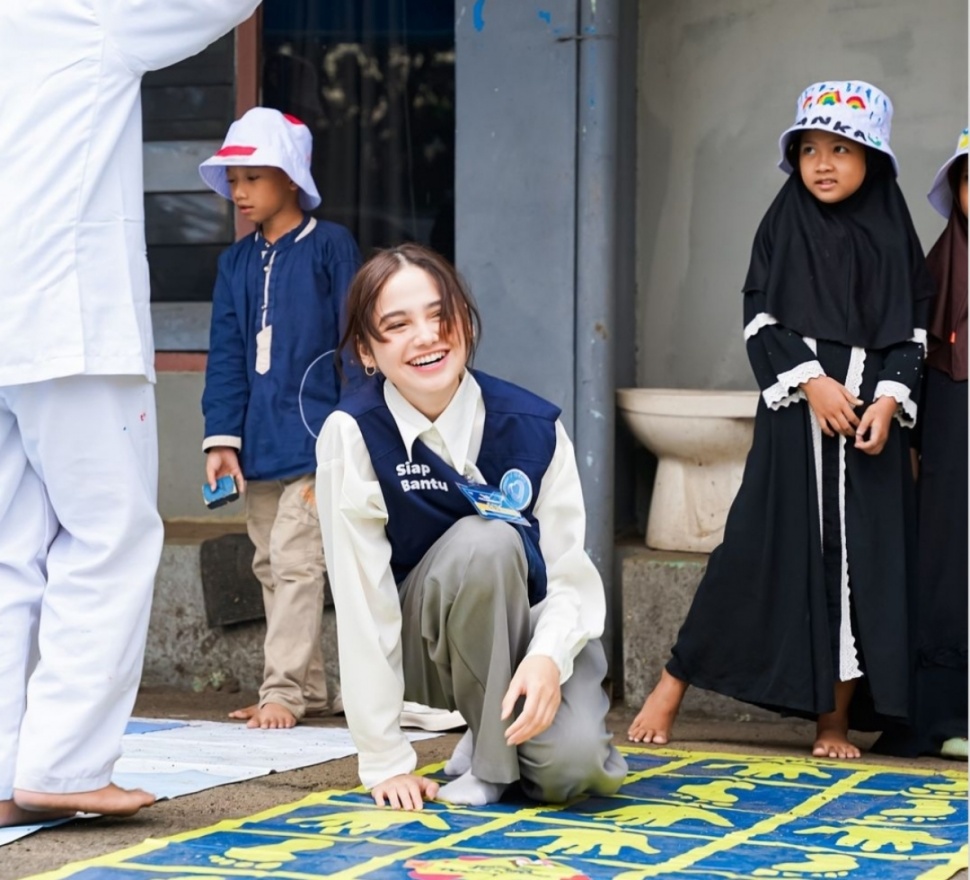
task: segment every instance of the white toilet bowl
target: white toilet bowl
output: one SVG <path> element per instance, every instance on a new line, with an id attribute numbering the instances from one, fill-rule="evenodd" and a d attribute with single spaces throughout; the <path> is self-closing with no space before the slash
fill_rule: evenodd
<path id="1" fill-rule="evenodd" d="M 740 485 L 746 456 L 752 441 L 755 414 L 759 395 L 756 391 L 719 391 L 640 388 L 617 389 L 617 404 L 622 417 L 637 439 L 659 459 L 646 530 L 646 545 L 655 549 L 708 553 L 721 543 L 727 513 Z"/>

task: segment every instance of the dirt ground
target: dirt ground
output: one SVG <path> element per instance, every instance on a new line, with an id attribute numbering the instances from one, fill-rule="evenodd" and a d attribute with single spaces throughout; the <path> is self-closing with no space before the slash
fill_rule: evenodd
<path id="1" fill-rule="evenodd" d="M 356 756 L 292 771 L 279 773 L 162 802 L 129 819 L 106 818 L 76 821 L 29 836 L 0 849 L 0 880 L 16 880 L 135 845 L 150 837 L 159 838 L 214 824 L 220 820 L 247 816 L 271 807 L 295 801 L 314 791 L 357 787 Z M 716 722 L 682 719 L 676 727 L 674 747 L 713 751 L 790 754 L 804 751 L 811 743 L 813 725 L 791 721 L 772 723 Z M 134 713 L 139 716 L 226 721 L 226 712 L 252 701 L 256 694 L 195 693 L 153 688 L 141 693 Z M 434 739 L 415 742 L 420 766 L 446 760 L 461 734 L 450 733 Z M 922 768 L 951 769 L 962 766 L 945 760 L 922 759 L 911 761 L 879 757 L 878 763 Z M 625 743 L 625 732 L 635 712 L 617 707 L 609 719 L 617 744 Z M 342 726 L 343 719 L 314 719 L 311 724 L 322 726 Z M 966 880 L 967 872 L 962 870 L 956 877 Z M 860 745 L 866 746 L 870 740 L 859 738 Z"/>

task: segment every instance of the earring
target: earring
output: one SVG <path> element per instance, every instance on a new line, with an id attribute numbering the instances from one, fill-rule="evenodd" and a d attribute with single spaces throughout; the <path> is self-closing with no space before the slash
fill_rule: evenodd
<path id="1" fill-rule="evenodd" d="M 364 367 L 364 372 L 367 377 L 372 377 L 376 375 L 377 371 L 376 366 L 372 365 L 368 365 Z"/>

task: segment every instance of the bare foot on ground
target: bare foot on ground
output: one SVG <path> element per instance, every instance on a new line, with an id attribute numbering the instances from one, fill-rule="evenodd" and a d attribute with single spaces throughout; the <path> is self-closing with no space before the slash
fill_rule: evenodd
<path id="1" fill-rule="evenodd" d="M 76 812 L 75 810 L 63 811 L 46 811 L 26 810 L 20 807 L 11 799 L 0 801 L 0 827 L 4 827 L 20 825 L 32 825 L 53 820 L 72 817 Z"/>
<path id="2" fill-rule="evenodd" d="M 256 709 L 247 722 L 247 727 L 255 729 L 286 729 L 294 727 L 297 723 L 297 719 L 290 710 L 279 704 L 273 703 L 268 703 Z"/>
<path id="3" fill-rule="evenodd" d="M 849 708 L 856 684 L 855 680 L 837 682 L 835 689 L 835 711 L 818 715 L 816 737 L 812 752 L 812 756 L 839 759 L 856 759 L 861 757 L 861 751 L 847 739 Z"/>
<path id="4" fill-rule="evenodd" d="M 630 741 L 657 744 L 665 744 L 669 742 L 672 728 L 688 685 L 673 676 L 665 669 L 662 673 L 660 681 L 646 699 L 643 706 L 630 726 L 627 736 Z"/>
<path id="5" fill-rule="evenodd" d="M 856 759 L 861 757 L 861 751 L 847 739 L 847 730 L 836 728 L 824 728 L 819 724 L 812 752 L 812 756 L 840 759 Z"/>
<path id="6" fill-rule="evenodd" d="M 123 817 L 133 815 L 142 808 L 152 805 L 155 801 L 155 796 L 141 789 L 123 789 L 113 784 L 92 791 L 71 793 L 45 793 L 14 789 L 14 803 L 26 813 L 32 812 L 36 815 L 45 815 L 44 822 L 51 812 L 67 813 L 84 812 Z"/>

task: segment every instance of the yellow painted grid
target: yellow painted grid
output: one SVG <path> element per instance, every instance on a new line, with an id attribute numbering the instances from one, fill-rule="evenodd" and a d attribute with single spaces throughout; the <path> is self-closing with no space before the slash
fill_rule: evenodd
<path id="1" fill-rule="evenodd" d="M 457 808 L 434 804 L 417 814 L 377 809 L 361 792 L 326 791 L 247 817 L 157 840 L 40 875 L 30 880 L 99 880 L 103 877 L 157 880 L 270 877 L 288 880 L 376 877 L 577 880 L 584 877 L 641 880 L 652 877 L 689 878 L 884 878 L 912 880 L 947 880 L 967 864 L 967 773 L 801 758 L 626 748 L 633 768 L 620 792 L 611 798 L 581 799 L 566 807 L 542 805 Z M 221 835 L 229 837 L 223 851 L 197 855 L 194 864 L 158 863 L 161 851 Z M 352 842 L 365 847 L 350 865 L 346 856 L 329 863 L 326 872 L 300 870 L 327 850 Z M 775 795 L 790 802 L 785 810 L 765 810 L 765 801 Z M 434 775 L 442 766 L 437 764 L 420 772 Z"/>

